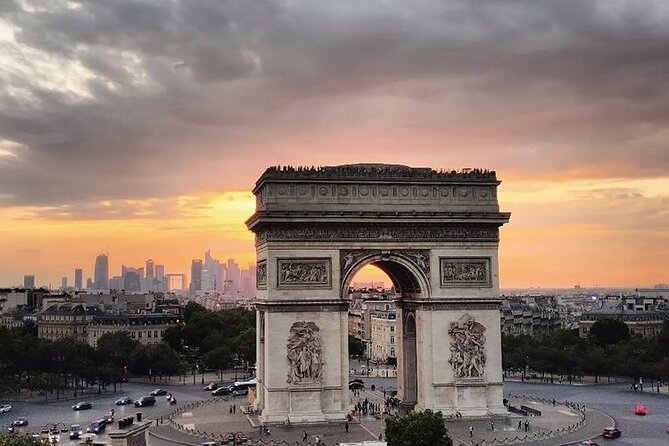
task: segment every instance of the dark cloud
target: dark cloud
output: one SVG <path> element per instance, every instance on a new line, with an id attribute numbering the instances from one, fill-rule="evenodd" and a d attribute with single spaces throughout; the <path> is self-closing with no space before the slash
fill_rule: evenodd
<path id="1" fill-rule="evenodd" d="M 469 2 L 422 1 L 411 3 L 384 1 L 362 2 L 136 1 L 87 0 L 78 2 L 36 1 L 21 9 L 10 0 L 0 0 L 1 26 L 12 30 L 14 41 L 0 38 L 0 61 L 9 67 L 0 71 L 0 151 L 11 141 L 10 155 L 0 155 L 0 204 L 80 205 L 87 214 L 97 211 L 85 203 L 103 199 L 168 196 L 213 188 L 249 188 L 266 164 L 310 164 L 375 160 L 441 167 L 485 165 L 510 176 L 598 177 L 666 175 L 669 162 L 666 152 L 666 130 L 669 119 L 669 88 L 665 78 L 669 68 L 669 5 L 660 1 L 507 1 Z"/>

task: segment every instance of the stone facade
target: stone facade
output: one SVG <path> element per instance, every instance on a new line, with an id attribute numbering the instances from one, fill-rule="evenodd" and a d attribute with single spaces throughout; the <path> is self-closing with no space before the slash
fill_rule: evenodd
<path id="1" fill-rule="evenodd" d="M 451 415 L 457 411 L 466 416 L 482 416 L 505 412 L 502 402 L 502 373 L 497 252 L 500 226 L 508 221 L 510 215 L 499 211 L 496 194 L 498 183 L 494 172 L 478 170 L 459 172 L 391 165 L 366 164 L 317 168 L 270 168 L 259 178 L 253 191 L 256 197 L 256 212 L 246 223 L 256 236 L 257 261 L 266 271 L 258 276 L 257 313 L 258 397 L 256 403 L 264 423 L 307 423 L 345 420 L 348 403 L 348 301 L 344 298 L 357 271 L 371 263 L 389 274 L 397 293 L 396 332 L 398 367 L 398 396 L 407 408 L 435 409 Z M 470 354 L 462 364 L 454 360 L 452 345 L 459 334 L 449 328 L 470 322 L 484 335 L 462 341 L 463 355 Z M 295 339 L 296 324 L 307 332 Z"/>

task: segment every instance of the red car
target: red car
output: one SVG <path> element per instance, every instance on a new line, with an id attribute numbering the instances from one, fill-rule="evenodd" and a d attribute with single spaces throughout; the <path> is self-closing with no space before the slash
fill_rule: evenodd
<path id="1" fill-rule="evenodd" d="M 647 414 L 647 409 L 641 404 L 636 404 L 633 410 L 634 415 L 638 415 L 643 416 Z"/>
<path id="2" fill-rule="evenodd" d="M 602 434 L 603 438 L 608 438 L 612 439 L 615 438 L 619 438 L 621 435 L 621 431 L 618 429 L 614 427 L 608 427 L 603 430 Z"/>

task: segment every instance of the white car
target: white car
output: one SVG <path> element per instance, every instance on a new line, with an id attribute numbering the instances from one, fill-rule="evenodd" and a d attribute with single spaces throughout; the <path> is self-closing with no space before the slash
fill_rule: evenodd
<path id="1" fill-rule="evenodd" d="M 12 410 L 12 406 L 8 404 L 3 404 L 5 405 L 0 405 L 0 414 L 5 413 L 7 413 L 11 411 Z"/>

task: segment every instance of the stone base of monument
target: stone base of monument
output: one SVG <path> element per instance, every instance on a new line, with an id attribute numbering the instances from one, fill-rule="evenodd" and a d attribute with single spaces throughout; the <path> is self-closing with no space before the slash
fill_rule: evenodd
<path id="1" fill-rule="evenodd" d="M 112 441 L 112 446 L 146 446 L 146 431 L 152 426 L 152 421 L 139 421 L 141 422 L 136 422 L 128 427 L 109 432 L 108 434 Z"/>

